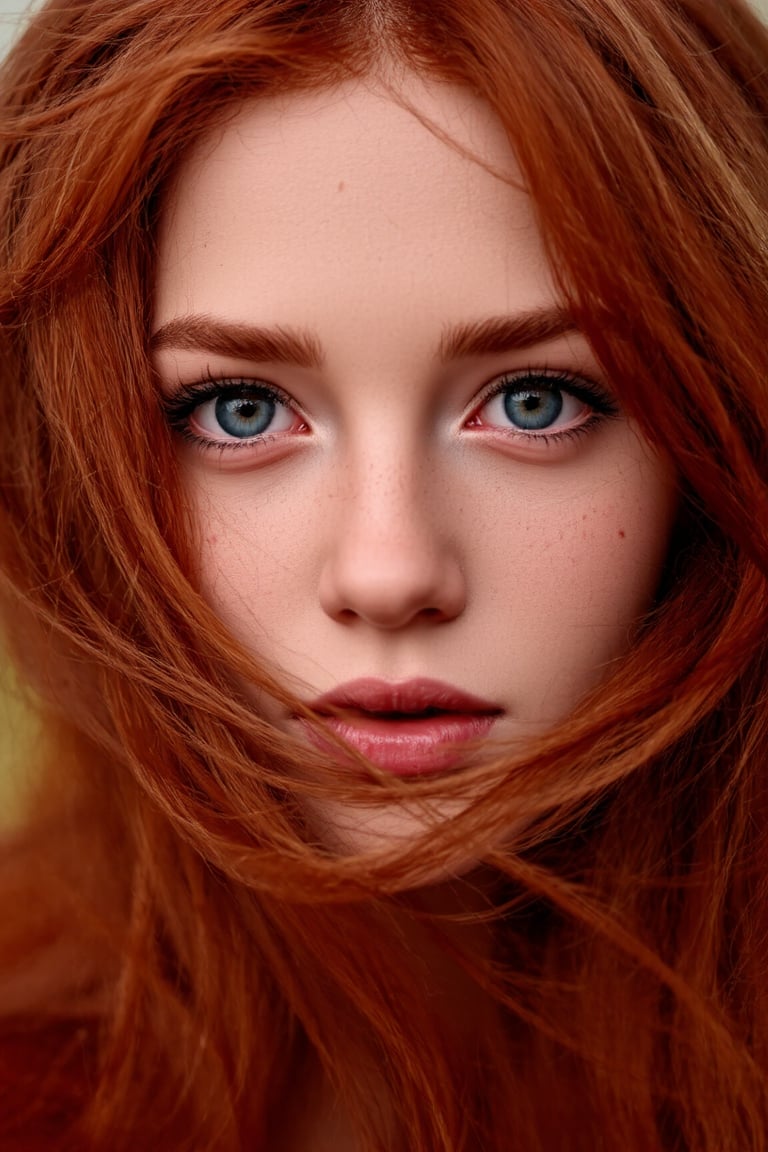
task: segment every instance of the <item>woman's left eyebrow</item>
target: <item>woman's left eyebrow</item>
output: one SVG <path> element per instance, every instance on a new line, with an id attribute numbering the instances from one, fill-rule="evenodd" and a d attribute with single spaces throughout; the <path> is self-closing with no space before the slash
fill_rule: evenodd
<path id="1" fill-rule="evenodd" d="M 151 336 L 150 345 L 152 352 L 164 348 L 205 352 L 255 362 L 288 363 L 311 369 L 322 368 L 325 358 L 321 343 L 314 333 L 281 325 L 268 327 L 224 320 L 205 315 L 188 315 L 174 318 L 163 325 Z M 515 351 L 545 343 L 579 330 L 568 309 L 556 305 L 508 316 L 497 316 L 451 326 L 443 330 L 437 349 L 437 358 L 444 363 L 464 358 Z"/>
<path id="2" fill-rule="evenodd" d="M 458 359 L 520 350 L 553 341 L 565 335 L 578 333 L 579 329 L 573 317 L 566 308 L 556 305 L 508 316 L 500 316 L 450 327 L 443 331 L 438 353 L 441 362 L 449 362 Z"/>

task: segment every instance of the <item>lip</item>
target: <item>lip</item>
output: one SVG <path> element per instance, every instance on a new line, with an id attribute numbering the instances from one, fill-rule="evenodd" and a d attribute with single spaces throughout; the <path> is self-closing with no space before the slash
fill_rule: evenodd
<path id="1" fill-rule="evenodd" d="M 461 760 L 461 744 L 486 736 L 503 710 L 500 706 L 444 682 L 423 678 L 392 682 L 371 678 L 362 678 L 341 685 L 312 702 L 309 706 L 335 734 L 382 769 L 398 776 L 418 775 L 447 770 Z M 338 755 L 338 749 L 310 727 L 304 726 L 310 740 L 324 751 Z"/>

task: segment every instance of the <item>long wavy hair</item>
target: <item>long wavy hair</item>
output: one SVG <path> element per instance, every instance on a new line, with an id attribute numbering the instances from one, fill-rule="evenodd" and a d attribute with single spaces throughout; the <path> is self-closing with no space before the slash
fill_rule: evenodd
<path id="1" fill-rule="evenodd" d="M 51 0 L 32 20 L 0 74 L 0 607 L 9 650 L 45 727 L 23 828 L 3 847 L 0 882 L 0 1147 L 12 1149 L 279 1149 L 285 1115 L 300 1108 L 314 1068 L 331 1086 L 363 1152 L 422 1150 L 745 1152 L 768 1147 L 768 33 L 742 0 Z M 241 692 L 246 681 L 290 702 L 280 678 L 235 644 L 198 591 L 195 535 L 148 356 L 156 220 L 177 164 L 204 130 L 259 93 L 324 87 L 387 68 L 387 61 L 473 89 L 503 121 L 533 200 L 559 290 L 643 436 L 677 469 L 681 506 L 660 590 L 629 648 L 566 722 L 521 754 L 498 746 L 451 778 L 394 781 L 370 768 L 354 779 L 269 727 Z M 307 792 L 355 804 L 421 805 L 428 831 L 407 849 L 338 856 L 316 839 L 303 814 Z M 469 1043 L 439 1013 L 414 930 L 497 1006 Z M 468 911 L 443 915 L 427 894 L 431 876 L 451 874 L 458 856 L 475 859 L 483 875 Z M 429 822 L 435 797 L 462 799 L 454 818 Z M 506 843 L 512 821 L 526 829 Z"/>

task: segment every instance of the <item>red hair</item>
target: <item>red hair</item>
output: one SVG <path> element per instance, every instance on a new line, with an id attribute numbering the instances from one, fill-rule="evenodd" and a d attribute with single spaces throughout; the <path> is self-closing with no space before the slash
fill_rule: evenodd
<path id="1" fill-rule="evenodd" d="M 51 0 L 31 23 L 2 72 L 0 212 L 0 597 L 9 645 L 43 715 L 49 741 L 25 828 L 8 847 L 0 873 L 0 1093 L 3 1148 L 162 1149 L 278 1147 L 281 1118 L 315 1063 L 329 1080 L 366 1152 L 418 1149 L 625 1150 L 760 1150 L 768 1144 L 768 790 L 768 350 L 768 34 L 740 0 L 210 0 Z M 452 794 L 473 802 L 407 851 L 340 859 L 315 842 L 300 813 L 302 791 L 368 804 L 404 798 L 400 781 L 342 781 L 318 754 L 309 783 L 298 749 L 255 714 L 236 686 L 246 678 L 286 701 L 287 692 L 232 641 L 195 588 L 195 541 L 148 357 L 154 230 L 164 190 L 189 145 L 241 101 L 276 88 L 324 87 L 395 63 L 473 88 L 501 117 L 526 177 L 561 294 L 645 436 L 678 470 L 682 507 L 658 600 L 598 690 L 521 762 L 500 748 L 453 778 L 408 783 L 408 801 Z M 408 923 L 429 931 L 500 1007 L 469 1053 L 431 1007 L 430 979 L 412 959 Z M 434 873 L 449 872 L 458 852 L 484 862 L 493 880 L 484 910 L 495 939 L 490 963 L 462 946 L 414 894 Z M 530 822 L 511 848 L 498 847 L 522 812 Z"/>

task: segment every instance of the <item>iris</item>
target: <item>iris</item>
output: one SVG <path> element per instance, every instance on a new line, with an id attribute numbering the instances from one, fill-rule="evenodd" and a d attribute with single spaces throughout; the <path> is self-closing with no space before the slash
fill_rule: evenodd
<path id="1" fill-rule="evenodd" d="M 563 406 L 563 395 L 558 389 L 525 389 L 507 393 L 504 398 L 504 406 L 505 414 L 516 427 L 528 431 L 538 431 L 550 427 L 561 414 Z"/>
<path id="2" fill-rule="evenodd" d="M 240 438 L 248 438 L 264 433 L 274 419 L 276 402 L 266 395 L 259 396 L 245 391 L 240 395 L 219 396 L 215 403 L 215 417 L 223 431 L 230 435 Z"/>

